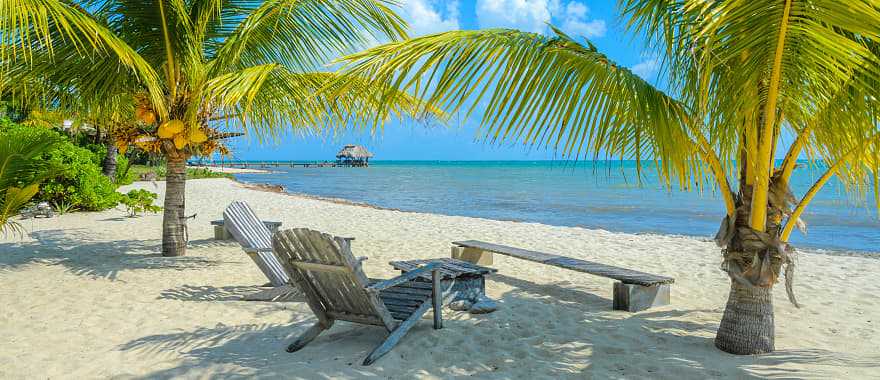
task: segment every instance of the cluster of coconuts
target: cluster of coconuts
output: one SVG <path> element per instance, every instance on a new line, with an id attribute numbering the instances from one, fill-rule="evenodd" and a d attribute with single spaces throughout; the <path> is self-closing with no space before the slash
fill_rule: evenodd
<path id="1" fill-rule="evenodd" d="M 208 140 L 207 135 L 199 128 L 192 128 L 190 132 L 186 134 L 185 125 L 181 120 L 174 119 L 165 122 L 160 125 L 157 132 L 158 138 L 168 139 L 172 139 L 174 144 L 177 149 L 182 149 L 190 143 L 199 144 Z"/>
<path id="2" fill-rule="evenodd" d="M 159 126 L 157 133 L 158 137 L 162 139 L 171 139 L 177 149 L 182 149 L 187 145 L 191 143 L 200 144 L 208 140 L 206 133 L 197 127 L 192 129 L 187 133 L 184 122 L 180 120 L 175 119 L 166 121 Z M 137 118 L 147 125 L 153 125 L 157 120 L 157 115 L 148 105 L 143 103 L 136 107 L 135 111 Z M 124 154 L 124 147 L 120 147 Z"/>

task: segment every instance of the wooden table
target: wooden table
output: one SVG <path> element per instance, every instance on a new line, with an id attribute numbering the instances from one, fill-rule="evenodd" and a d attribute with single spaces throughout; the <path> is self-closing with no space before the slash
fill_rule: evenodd
<path id="1" fill-rule="evenodd" d="M 399 261 L 391 261 L 390 265 L 404 273 L 434 262 L 442 263 L 440 269 L 444 292 L 444 299 L 447 303 L 458 300 L 466 300 L 474 302 L 485 296 L 485 275 L 497 272 L 497 269 L 482 266 L 451 258 L 439 258 L 434 259 Z M 418 278 L 423 281 L 431 282 L 431 273 L 426 273 Z"/>

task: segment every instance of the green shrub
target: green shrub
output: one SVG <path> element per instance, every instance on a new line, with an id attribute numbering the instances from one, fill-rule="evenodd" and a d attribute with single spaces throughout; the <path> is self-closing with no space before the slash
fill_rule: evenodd
<path id="1" fill-rule="evenodd" d="M 153 201 L 155 201 L 158 195 L 155 193 L 142 189 L 130 190 L 127 194 L 120 196 L 120 203 L 126 206 L 128 212 L 130 217 L 134 217 L 140 214 L 147 212 L 155 213 L 161 211 L 161 207 L 153 205 Z"/>
<path id="2" fill-rule="evenodd" d="M 130 161 L 126 156 L 119 154 L 117 156 L 116 183 L 117 186 L 126 185 L 133 183 L 136 179 L 136 173 L 130 170 L 131 168 L 129 163 Z"/>
<path id="3" fill-rule="evenodd" d="M 114 207 L 118 202 L 119 195 L 115 190 L 116 186 L 106 177 L 101 173 L 101 167 L 95 164 L 90 157 L 91 152 L 84 148 L 78 147 L 66 141 L 48 155 L 50 161 L 64 166 L 62 174 L 46 182 L 43 186 L 39 195 L 40 199 L 56 203 L 68 203 L 77 209 L 89 211 L 96 211 Z"/>
<path id="4" fill-rule="evenodd" d="M 129 160 L 125 155 L 117 154 L 116 159 L 117 165 L 114 183 L 118 186 L 131 184 L 136 178 L 135 174 L 129 171 Z M 103 171 L 103 161 L 106 156 L 107 148 L 105 144 L 96 144 L 89 142 L 78 145 L 87 149 L 93 153 L 92 161 Z"/>
<path id="5" fill-rule="evenodd" d="M 49 135 L 63 140 L 41 158 L 48 164 L 60 168 L 57 175 L 49 178 L 44 182 L 35 198 L 40 201 L 47 201 L 55 205 L 62 206 L 70 211 L 77 210 L 95 211 L 115 207 L 118 203 L 119 195 L 115 190 L 115 185 L 101 173 L 101 167 L 95 162 L 96 154 L 88 149 L 76 146 L 66 137 L 53 130 L 37 127 L 26 127 L 11 123 L 2 123 L 0 127 L 0 136 L 10 138 L 27 138 L 40 135 Z"/>
<path id="6" fill-rule="evenodd" d="M 103 160 L 106 155 L 107 149 L 104 144 L 96 144 L 90 141 L 93 139 L 89 136 L 89 142 L 83 142 L 83 138 L 78 137 L 76 138 L 71 138 L 71 142 L 75 145 L 84 148 L 88 150 L 92 153 L 91 159 L 93 163 L 99 167 L 102 167 L 103 163 Z M 80 134 L 75 135 L 80 137 Z"/>

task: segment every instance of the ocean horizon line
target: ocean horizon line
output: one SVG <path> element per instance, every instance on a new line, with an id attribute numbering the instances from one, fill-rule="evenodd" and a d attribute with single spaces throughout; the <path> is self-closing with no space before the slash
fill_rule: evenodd
<path id="1" fill-rule="evenodd" d="M 414 162 L 435 163 L 440 162 L 460 163 L 464 162 L 489 163 L 500 163 L 509 162 L 528 163 L 532 162 L 539 163 L 557 163 L 561 162 L 568 163 L 618 163 L 622 162 L 627 163 L 634 163 L 640 161 L 648 165 L 652 164 L 655 160 L 649 159 L 637 160 L 633 159 L 622 160 L 616 159 L 536 159 L 532 160 L 520 159 L 486 160 L 479 159 L 475 160 L 437 159 L 370 159 L 369 163 L 405 162 L 409 163 Z M 189 164 L 210 163 L 252 163 L 275 162 L 279 163 L 326 162 L 335 162 L 335 159 L 266 159 L 206 160 L 189 160 Z M 805 159 L 799 159 L 795 162 L 802 163 L 807 163 L 811 162 L 824 163 L 822 159 L 813 160 Z M 779 158 L 774 161 L 781 163 L 785 159 Z"/>

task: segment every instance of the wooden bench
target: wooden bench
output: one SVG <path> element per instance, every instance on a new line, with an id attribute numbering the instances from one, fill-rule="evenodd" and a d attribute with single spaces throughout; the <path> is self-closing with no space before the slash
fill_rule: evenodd
<path id="1" fill-rule="evenodd" d="M 217 240 L 232 240 L 233 236 L 225 226 L 225 221 L 221 219 L 222 220 L 215 220 L 210 222 L 211 225 L 214 226 L 214 238 Z M 282 222 L 276 221 L 263 221 L 263 224 L 267 227 L 272 234 L 278 231 L 282 225 Z"/>
<path id="2" fill-rule="evenodd" d="M 562 256 L 473 240 L 453 242 L 452 257 L 458 259 L 482 265 L 492 265 L 492 254 L 496 253 L 521 259 L 619 280 L 613 286 L 613 309 L 635 312 L 657 306 L 670 304 L 670 289 L 674 279 L 670 277 L 662 276 L 604 264 Z"/>

